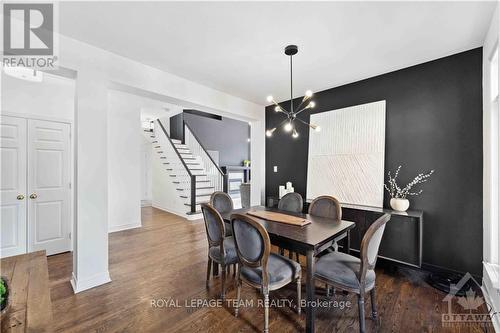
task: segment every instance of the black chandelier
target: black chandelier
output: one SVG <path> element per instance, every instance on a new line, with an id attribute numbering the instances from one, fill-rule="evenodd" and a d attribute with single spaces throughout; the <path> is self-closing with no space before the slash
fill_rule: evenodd
<path id="1" fill-rule="evenodd" d="M 311 90 L 306 91 L 302 100 L 294 112 L 293 99 L 293 67 L 292 56 L 298 53 L 298 47 L 295 45 L 289 45 L 285 47 L 285 54 L 290 57 L 290 111 L 286 110 L 274 100 L 273 96 L 267 96 L 267 102 L 275 104 L 275 111 L 285 114 L 286 118 L 277 126 L 266 131 L 266 136 L 271 137 L 275 130 L 282 125 L 284 130 L 287 132 L 292 132 L 292 138 L 298 138 L 299 134 L 294 125 L 295 120 L 296 120 L 308 126 L 313 130 L 320 131 L 320 127 L 311 123 L 308 123 L 296 117 L 303 111 L 315 107 L 315 101 L 310 100 L 313 94 Z"/>

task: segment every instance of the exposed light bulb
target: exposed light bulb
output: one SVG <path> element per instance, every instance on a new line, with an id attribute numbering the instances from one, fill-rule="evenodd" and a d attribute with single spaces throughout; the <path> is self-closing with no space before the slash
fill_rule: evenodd
<path id="1" fill-rule="evenodd" d="M 267 137 L 271 137 L 273 133 L 276 129 L 277 128 L 272 128 L 274 129 L 268 130 L 266 131 L 266 135 Z"/>
<path id="2" fill-rule="evenodd" d="M 273 102 L 274 99 L 272 95 L 270 95 L 267 97 L 267 101 L 270 103 Z"/>
<path id="3" fill-rule="evenodd" d="M 275 112 L 279 112 L 281 110 L 280 106 L 276 106 L 275 108 Z"/>
<path id="4" fill-rule="evenodd" d="M 294 129 L 293 132 L 292 137 L 294 138 L 298 138 L 299 136 L 298 132 Z"/>
<path id="5" fill-rule="evenodd" d="M 311 90 L 307 90 L 305 93 L 305 96 L 308 98 L 312 97 L 313 93 Z"/>
<path id="6" fill-rule="evenodd" d="M 320 132 L 321 131 L 321 127 L 320 126 L 316 126 L 315 130 L 316 132 Z"/>
<path id="7" fill-rule="evenodd" d="M 284 125 L 284 129 L 286 132 L 290 132 L 293 128 L 292 124 L 290 123 L 292 122 L 288 122 Z"/>
<path id="8" fill-rule="evenodd" d="M 314 101 L 310 101 L 308 105 L 309 108 L 314 108 L 316 104 L 315 103 Z"/>
<path id="9" fill-rule="evenodd" d="M 250 142 L 252 140 L 249 138 L 248 137 L 247 142 Z"/>

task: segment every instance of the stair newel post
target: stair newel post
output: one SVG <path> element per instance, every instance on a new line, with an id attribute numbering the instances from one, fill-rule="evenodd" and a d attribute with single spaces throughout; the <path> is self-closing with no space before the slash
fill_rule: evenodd
<path id="1" fill-rule="evenodd" d="M 196 211 L 196 175 L 191 175 L 191 213 L 193 213 L 193 215 Z"/>

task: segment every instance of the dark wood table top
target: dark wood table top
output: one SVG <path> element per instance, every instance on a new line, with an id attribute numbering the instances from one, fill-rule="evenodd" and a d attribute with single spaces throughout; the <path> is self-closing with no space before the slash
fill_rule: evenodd
<path id="1" fill-rule="evenodd" d="M 1 275 L 7 278 L 9 282 L 9 297 L 11 304 L 5 319 L 1 324 L 0 332 L 53 332 L 52 323 L 53 319 L 52 310 L 52 305 L 50 296 L 47 260 L 45 250 L 6 258 L 0 260 L 1 270 Z"/>
<path id="2" fill-rule="evenodd" d="M 306 214 L 297 214 L 279 210 L 275 208 L 271 208 L 262 206 L 252 206 L 254 207 L 233 210 L 231 213 L 222 214 L 223 219 L 228 223 L 232 214 L 244 214 L 249 211 L 271 211 L 278 212 L 290 215 L 303 217 L 312 222 L 302 227 L 266 220 L 250 216 L 262 224 L 266 229 L 270 235 L 283 240 L 287 240 L 294 243 L 299 243 L 307 249 L 316 249 L 338 236 L 355 227 L 355 223 L 349 221 L 319 217 Z"/>

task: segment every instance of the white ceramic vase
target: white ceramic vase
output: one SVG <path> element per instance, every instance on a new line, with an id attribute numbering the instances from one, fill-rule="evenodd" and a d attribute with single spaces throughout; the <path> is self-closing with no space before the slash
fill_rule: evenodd
<path id="1" fill-rule="evenodd" d="M 404 212 L 409 208 L 409 200 L 407 199 L 395 198 L 391 198 L 390 202 L 390 206 L 395 210 L 397 211 Z"/>

